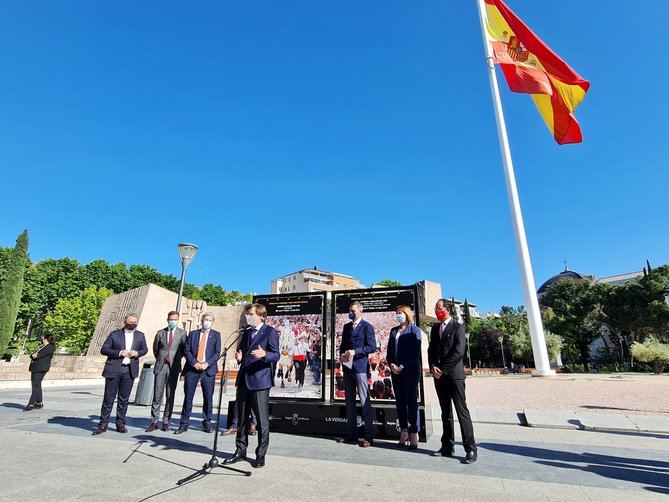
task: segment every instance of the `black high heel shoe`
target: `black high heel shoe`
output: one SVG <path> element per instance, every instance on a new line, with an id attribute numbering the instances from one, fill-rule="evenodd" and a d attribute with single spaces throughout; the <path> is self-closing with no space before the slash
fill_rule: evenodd
<path id="1" fill-rule="evenodd" d="M 399 442 L 397 443 L 397 447 L 402 448 L 407 447 L 409 444 L 409 436 L 407 432 L 406 431 L 402 431 L 401 433 Z"/>

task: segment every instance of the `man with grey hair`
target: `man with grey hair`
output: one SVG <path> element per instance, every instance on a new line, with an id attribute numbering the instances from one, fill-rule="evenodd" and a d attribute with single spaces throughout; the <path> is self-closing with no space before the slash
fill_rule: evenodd
<path id="1" fill-rule="evenodd" d="M 352 321 L 344 325 L 341 342 L 339 349 L 340 359 L 343 372 L 348 428 L 348 435 L 339 439 L 339 443 L 358 443 L 362 447 L 368 447 L 373 445 L 373 411 L 370 400 L 368 379 L 369 363 L 368 357 L 377 350 L 376 338 L 373 326 L 362 318 L 363 304 L 358 301 L 353 301 L 349 308 L 348 317 Z M 356 390 L 360 399 L 363 413 L 365 437 L 362 441 L 358 441 L 357 407 L 356 402 Z"/>
<path id="2" fill-rule="evenodd" d="M 213 314 L 207 312 L 202 315 L 202 327 L 190 333 L 184 347 L 184 354 L 186 361 L 183 372 L 184 382 L 184 399 L 181 416 L 180 425 L 174 434 L 181 434 L 187 431 L 189 427 L 193 403 L 193 399 L 198 382 L 202 388 L 203 402 L 203 418 L 202 423 L 204 432 L 209 433 L 213 432 L 210 425 L 213 406 L 213 398 L 217 365 L 221 352 L 221 335 L 218 331 L 211 329 L 215 318 Z"/>
<path id="3" fill-rule="evenodd" d="M 148 351 L 144 333 L 137 330 L 138 318 L 136 314 L 132 313 L 125 316 L 123 329 L 116 330 L 110 333 L 101 348 L 101 354 L 107 356 L 107 358 L 102 375 L 105 379 L 105 390 L 98 428 L 92 435 L 99 435 L 106 432 L 111 412 L 115 400 L 117 402 L 116 413 L 116 426 L 119 433 L 127 433 L 126 422 L 126 415 L 129 399 L 134 381 L 139 373 L 139 358 L 143 357 Z"/>

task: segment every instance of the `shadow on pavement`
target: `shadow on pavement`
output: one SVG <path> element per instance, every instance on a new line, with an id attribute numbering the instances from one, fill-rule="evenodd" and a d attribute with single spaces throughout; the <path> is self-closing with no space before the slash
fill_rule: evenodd
<path id="1" fill-rule="evenodd" d="M 619 480 L 644 485 L 644 489 L 659 493 L 669 493 L 669 462 L 591 453 L 577 453 L 517 445 L 496 443 L 481 443 L 479 446 L 493 451 L 521 456 L 525 458 L 535 458 L 538 464 L 558 468 L 579 470 L 596 474 L 606 478 Z"/>
<path id="2" fill-rule="evenodd" d="M 8 408 L 21 409 L 21 410 L 26 406 L 18 403 L 13 403 L 7 402 L 5 403 L 0 403 L 0 406 Z"/>

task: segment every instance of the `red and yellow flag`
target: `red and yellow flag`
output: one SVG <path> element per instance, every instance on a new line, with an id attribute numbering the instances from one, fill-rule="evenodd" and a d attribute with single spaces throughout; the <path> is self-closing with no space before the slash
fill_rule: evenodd
<path id="1" fill-rule="evenodd" d="M 494 61 L 500 65 L 510 88 L 514 92 L 530 94 L 535 104 L 558 144 L 577 143 L 582 141 L 581 128 L 572 113 L 583 99 L 590 86 L 589 82 L 582 78 L 529 29 L 502 0 L 485 0 L 485 20 L 487 40 L 491 47 Z"/>

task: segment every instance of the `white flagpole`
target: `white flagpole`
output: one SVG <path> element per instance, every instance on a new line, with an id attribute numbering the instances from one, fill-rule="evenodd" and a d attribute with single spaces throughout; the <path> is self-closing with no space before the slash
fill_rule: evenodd
<path id="1" fill-rule="evenodd" d="M 485 61 L 488 68 L 501 152 L 517 250 L 520 267 L 523 290 L 529 326 L 535 365 L 533 376 L 544 376 L 555 375 L 555 371 L 550 369 L 543 327 L 536 292 L 533 274 L 523 220 L 516 183 L 511 154 L 495 68 L 491 50 L 487 35 L 485 8 L 484 0 L 477 0 L 486 57 Z"/>

